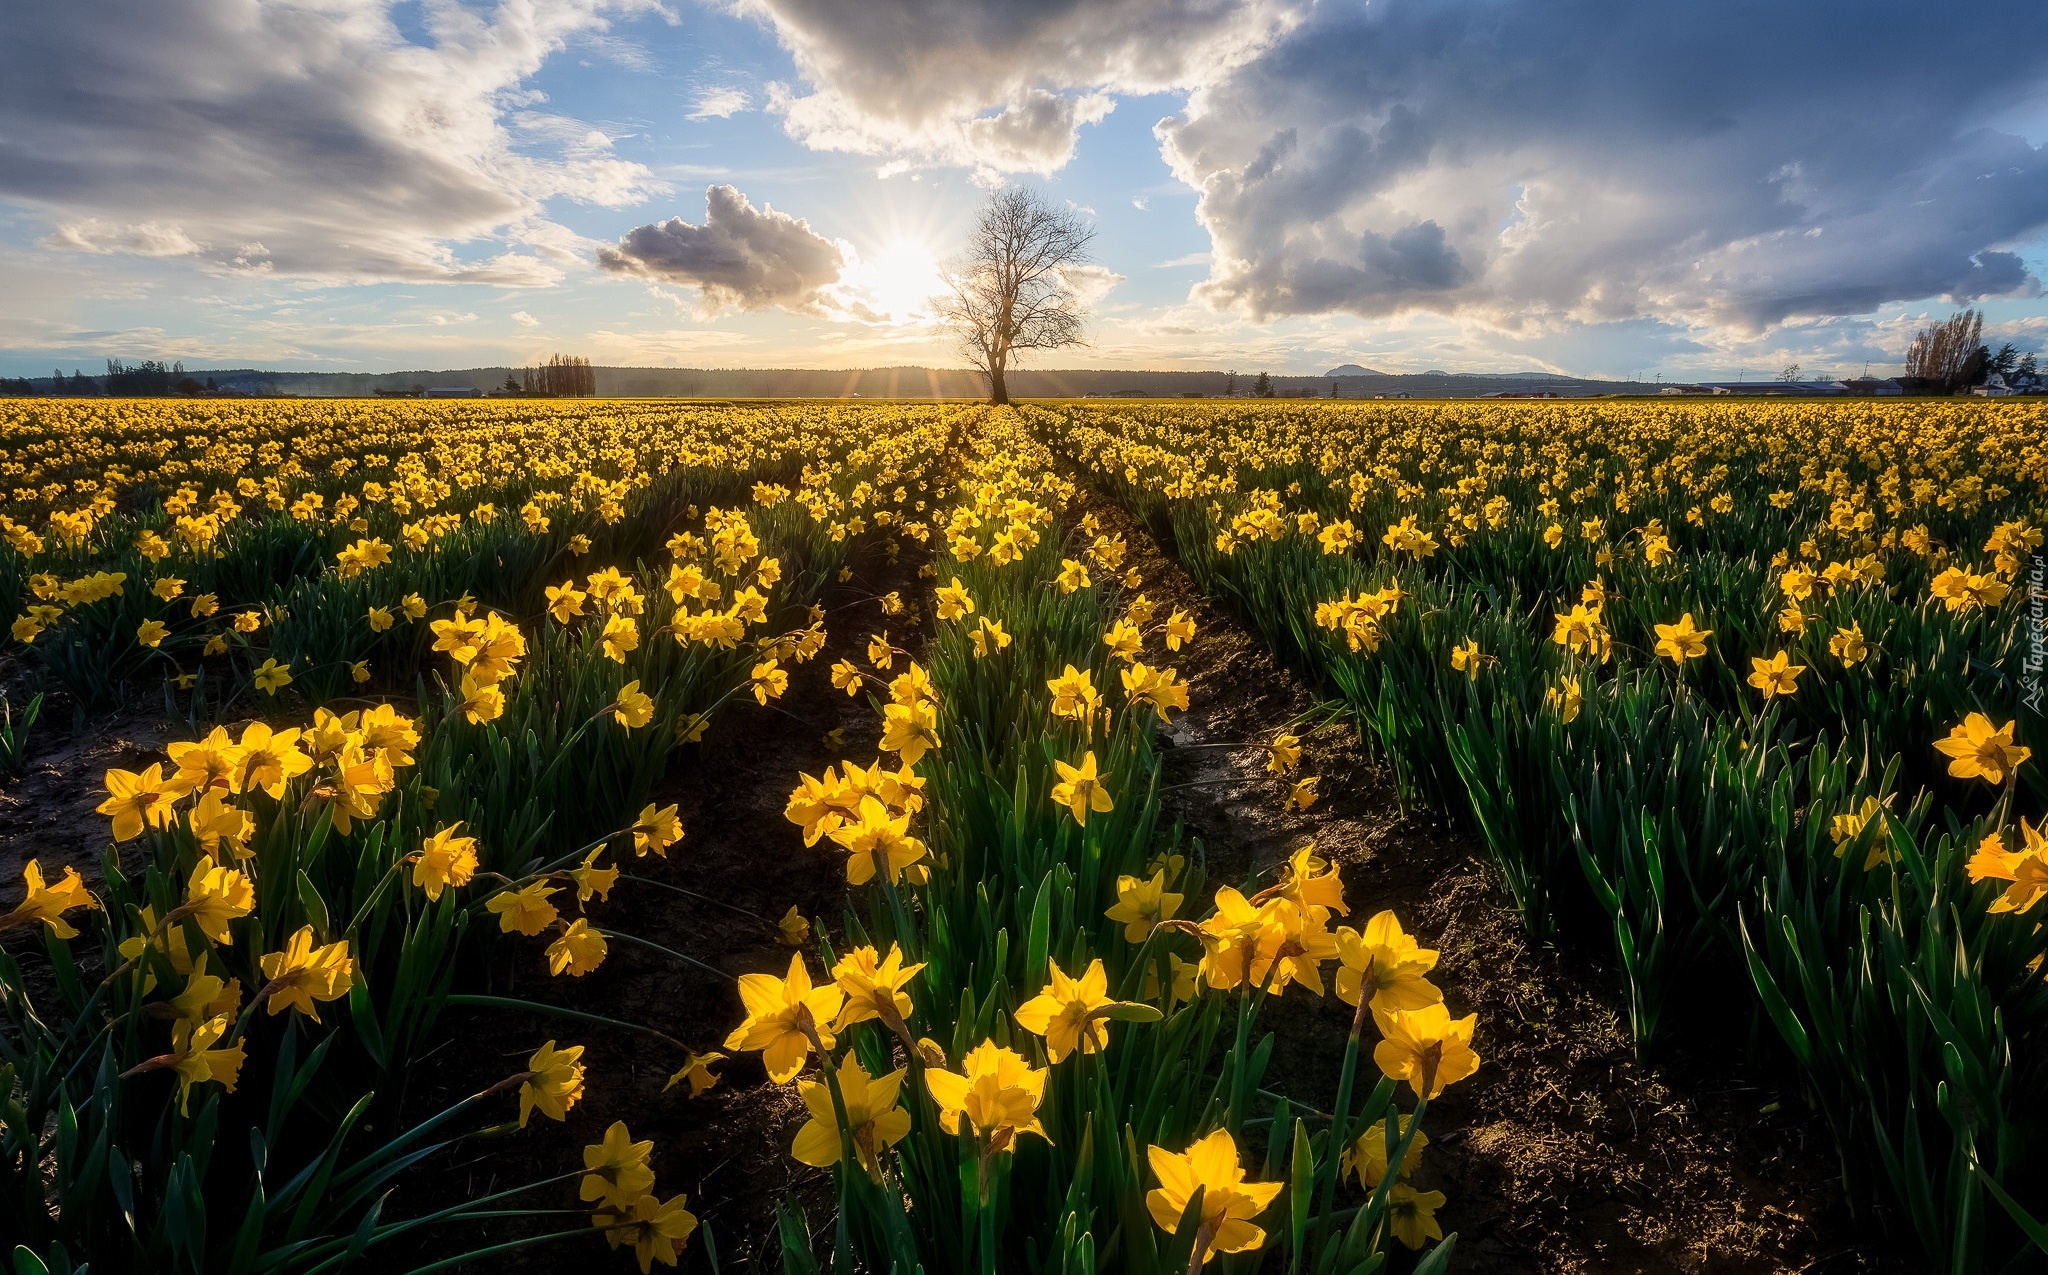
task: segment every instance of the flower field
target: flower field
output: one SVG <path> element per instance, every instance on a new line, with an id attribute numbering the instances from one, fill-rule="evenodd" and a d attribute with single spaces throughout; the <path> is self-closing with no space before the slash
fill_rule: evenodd
<path id="1" fill-rule="evenodd" d="M 1178 767 L 1199 747 L 1236 756 L 1274 820 L 1344 796 L 1309 736 L 1342 725 L 1363 738 L 1402 807 L 1471 842 L 1529 942 L 1577 952 L 1604 971 L 1645 1064 L 1733 1041 L 1826 1131 L 1820 1156 L 1857 1225 L 1952 1275 L 2002 1269 L 2048 1241 L 2040 1128 L 2048 839 L 2038 611 L 2048 499 L 2048 414 L 2025 404 L 919 404 L 24 402 L 0 408 L 0 795 L 91 722 L 152 714 L 166 738 L 92 777 L 92 862 L 29 853 L 0 899 L 0 1218 L 17 1270 L 321 1271 L 606 1260 L 622 1269 L 1397 1272 L 1460 1270 L 1459 1199 L 1433 1186 L 1446 1105 L 1486 1077 L 1502 1006 L 1463 1003 L 1411 916 L 1362 890 L 1353 861 L 1298 837 L 1260 854 L 1189 834 Z M 1196 746 L 1190 668 L 1211 632 L 1209 605 L 1325 701 L 1318 712 Z M 740 1188 L 637 1134 L 742 1090 L 781 1167 Z M 765 741 L 806 696 L 844 717 L 799 764 Z M 1201 596 L 1166 593 L 1140 552 L 1162 553 Z M 824 905 L 799 906 L 804 871 L 829 875 Z M 745 851 L 702 831 L 714 819 L 745 826 Z"/>

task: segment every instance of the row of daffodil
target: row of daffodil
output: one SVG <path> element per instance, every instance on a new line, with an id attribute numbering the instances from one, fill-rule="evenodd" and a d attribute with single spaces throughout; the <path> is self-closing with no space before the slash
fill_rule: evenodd
<path id="1" fill-rule="evenodd" d="M 1744 489 L 1772 495 L 1779 511 L 1863 490 L 1875 512 L 1897 522 L 1976 516 L 2048 481 L 2048 444 L 2041 441 L 2048 411 L 2038 403 L 1886 403 L 1866 401 L 1753 403 L 1389 404 L 1358 403 L 1192 404 L 1103 407 L 1075 404 L 1051 414 L 1053 428 L 1097 468 L 1173 499 L 1207 499 L 1260 485 L 1257 475 L 1325 476 L 1359 499 L 1384 489 L 1412 507 L 1444 510 L 1466 535 L 1479 529 L 1471 515 L 1493 522 L 1494 496 L 1512 504 L 1546 498 L 1619 520 L 1654 504 L 1677 503 L 1689 526 L 1707 526 L 1731 513 Z"/>
<path id="2" fill-rule="evenodd" d="M 2011 1082 L 2014 1045 L 2048 1020 L 2039 929 L 2004 917 L 2038 897 L 2025 883 L 2044 870 L 2021 808 L 2048 795 L 2027 757 L 2029 721 L 2014 690 L 2026 667 L 2025 588 L 2042 546 L 2041 451 L 2027 410 L 1689 406 L 1677 410 L 1548 408 L 1070 409 L 1044 423 L 1104 488 L 1159 526 L 1204 587 L 1236 603 L 1277 649 L 1340 692 L 1395 766 L 1404 795 L 1468 818 L 1534 931 L 1591 914 L 1590 934 L 1613 942 L 1639 1044 L 1648 1049 L 1685 988 L 1748 983 L 1842 1143 L 1856 1193 L 1892 1193 L 1930 1257 L 1947 1270 L 1977 1270 L 2011 1240 L 1985 1218 L 1991 1196 L 1968 1166 L 1993 1160 L 1992 1181 L 2024 1172 L 2010 1140 L 2034 1106 Z M 1943 1054 L 1980 1064 L 1947 1085 L 1968 1095 L 1969 1119 L 1934 1119 Z"/>
<path id="3" fill-rule="evenodd" d="M 866 906 L 847 915 L 844 951 L 824 945 L 825 980 L 798 954 L 783 975 L 744 975 L 738 987 L 745 1014 L 724 1048 L 759 1052 L 771 1083 L 795 1083 L 811 1117 L 791 1145 L 794 1159 L 836 1172 L 841 1242 L 869 1265 L 993 1271 L 1035 1252 L 1062 1269 L 1196 1270 L 1220 1255 L 1263 1249 L 1272 1234 L 1312 1271 L 1371 1270 L 1390 1235 L 1415 1248 L 1442 1237 L 1433 1213 L 1444 1197 L 1413 1185 L 1426 1104 L 1479 1065 L 1470 1045 L 1476 1017 L 1453 1018 L 1427 978 L 1437 954 L 1419 947 L 1389 912 L 1351 930 L 1338 871 L 1305 845 L 1269 883 L 1217 889 L 1207 918 L 1181 916 L 1204 871 L 1161 827 L 1156 731 L 1189 706 L 1186 684 L 1148 652 L 1179 653 L 1197 634 L 1192 617 L 1149 602 L 1123 537 L 1068 509 L 1076 494 L 1017 413 L 997 412 L 967 440 L 922 662 L 882 631 L 870 639 L 866 668 L 841 660 L 833 684 L 876 697 L 884 759 L 802 776 L 786 812 L 807 845 L 835 850 Z M 1334 991 L 1355 1010 L 1331 1116 L 1280 1099 L 1264 1120 L 1266 1164 L 1287 1166 L 1285 1181 L 1249 1181 L 1269 1039 L 1253 1039 L 1259 1007 L 1292 986 L 1318 996 Z M 1288 735 L 1260 743 L 1282 801 L 1312 802 L 1314 781 L 1291 781 L 1300 742 Z M 1354 1112 L 1351 1077 L 1368 1023 L 1382 1080 Z M 1340 1177 L 1355 1174 L 1367 1197 L 1346 1226 L 1334 1200 Z M 804 1225 L 783 1227 L 788 1260 L 808 1263 Z"/>
<path id="4" fill-rule="evenodd" d="M 685 516 L 694 522 L 699 493 L 741 496 L 750 477 L 756 506 L 800 511 L 835 540 L 885 528 L 891 537 L 923 538 L 923 474 L 946 434 L 945 414 L 859 409 L 859 430 L 821 412 L 671 411 L 620 437 L 570 414 L 566 436 L 517 470 L 473 455 L 476 420 L 459 414 L 430 417 L 413 432 L 368 428 L 350 443 L 363 466 L 338 456 L 325 474 L 260 483 L 248 468 L 207 495 L 199 482 L 125 473 L 91 483 L 92 499 L 77 509 L 52 511 L 41 528 L 0 510 L 0 596 L 15 641 L 87 704 L 111 701 L 156 677 L 191 682 L 263 673 L 262 692 L 312 674 L 318 699 L 343 694 L 375 677 L 388 686 L 405 686 L 417 672 L 419 647 L 387 632 L 394 613 L 416 616 L 426 598 L 472 594 L 520 614 L 531 612 L 557 564 L 589 554 L 625 561 L 651 553 Z M 422 451 L 384 453 L 394 436 L 421 445 Z M 210 412 L 206 405 L 161 404 L 162 411 Z M 332 566 L 309 577 L 324 551 Z M 393 481 L 358 475 L 392 469 Z M 547 457 L 579 456 L 574 467 Z M 285 411 L 272 428 L 293 427 Z"/>
<path id="5" fill-rule="evenodd" d="M 160 493 L 172 518 L 220 515 L 224 503 L 250 502 L 309 521 L 372 519 L 383 509 L 401 518 L 483 498 L 523 503 L 527 493 L 550 493 L 534 502 L 545 515 L 564 498 L 579 506 L 621 499 L 640 476 L 690 468 L 743 473 L 796 458 L 827 481 L 805 483 L 830 505 L 861 480 L 885 491 L 899 479 L 868 472 L 843 485 L 828 479 L 838 460 L 888 437 L 945 426 L 952 409 L 886 404 L 804 403 L 732 405 L 654 400 L 471 402 L 310 401 L 16 400 L 0 406 L 0 503 L 10 540 L 48 532 L 56 537 L 105 517 L 134 494 Z M 214 532 L 234 517 L 216 517 Z"/>
<path id="6" fill-rule="evenodd" d="M 145 840 L 140 878 L 109 856 L 102 898 L 73 867 L 51 881 L 31 862 L 26 897 L 0 928 L 43 926 L 62 1004 L 36 1014 L 19 964 L 0 956 L 11 1033 L 0 1033 L 0 1095 L 19 1102 L 27 1123 L 7 1121 L 6 1198 L 19 1235 L 54 1259 L 77 1251 L 102 1262 L 232 1269 L 306 1267 L 407 1234 L 424 1220 L 385 1224 L 363 1212 L 398 1171 L 464 1133 L 453 1122 L 517 1087 L 521 1126 L 535 1109 L 558 1119 L 583 1095 L 582 1047 L 547 1042 L 520 1074 L 373 1147 L 342 1143 L 363 1118 L 396 1130 L 394 1100 L 449 1007 L 531 1009 L 527 1004 L 466 990 L 523 939 L 547 938 L 539 962 L 550 974 L 573 979 L 601 966 L 614 942 L 645 942 L 600 926 L 592 914 L 623 876 L 618 853 L 663 854 L 683 835 L 675 807 L 641 802 L 670 750 L 700 737 L 711 714 L 734 695 L 768 702 L 787 688 L 785 664 L 809 659 L 825 642 L 820 611 L 779 634 L 771 622 L 817 596 L 861 531 L 821 523 L 770 483 L 755 490 L 755 512 L 714 508 L 670 539 L 667 575 L 604 569 L 544 588 L 545 607 L 527 623 L 467 596 L 430 607 L 414 594 L 350 622 L 379 632 L 415 622 L 443 693 L 427 695 L 417 719 L 388 704 L 342 713 L 319 707 L 305 729 L 253 724 L 168 747 L 169 763 L 109 772 L 104 804 L 117 845 Z M 626 1172 L 591 1204 L 583 1232 L 653 1256 L 695 1226 L 680 1198 L 656 1199 L 645 1179 Z M 91 983 L 70 951 L 76 908 L 92 907 L 112 972 Z M 870 475 L 911 481 L 921 458 L 876 444 L 860 463 Z M 248 1223 L 240 1230 L 159 1224 L 191 1199 Z M 146 1141 L 160 1119 L 150 1075 L 176 1078 L 172 1136 Z M 138 1165 L 135 1191 L 108 1195 L 101 1166 L 110 1155 Z M 360 585 L 390 568 L 367 558 L 334 574 Z M 625 828 L 581 845 L 577 829 L 611 826 L 637 806 Z M 57 1109 L 80 1112 L 78 1136 L 53 1134 Z M 490 1216 L 475 1206 L 442 1211 L 426 1222 Z M 678 1073 L 698 1089 L 708 1075 L 691 1055 Z M 276 1144 L 287 1111 L 298 1128 L 288 1148 Z M 139 1230 L 106 1225 L 126 1215 L 145 1218 Z M 330 1169 L 297 1173 L 308 1153 Z"/>

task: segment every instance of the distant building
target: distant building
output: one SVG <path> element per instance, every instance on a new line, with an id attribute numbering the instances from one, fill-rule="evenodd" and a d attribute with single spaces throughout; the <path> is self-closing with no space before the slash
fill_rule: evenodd
<path id="1" fill-rule="evenodd" d="M 1846 395 L 1851 392 L 1844 383 L 1837 381 L 1761 381 L 1757 382 L 1740 382 L 1700 383 L 1699 390 L 1717 395 L 1776 396 L 1809 397 Z"/>
<path id="2" fill-rule="evenodd" d="M 483 398 L 483 393 L 480 389 L 473 387 L 437 387 L 426 390 L 426 397 L 433 398 Z"/>
<path id="3" fill-rule="evenodd" d="M 1847 379 L 1843 383 L 1851 394 L 1869 396 L 1901 396 L 1905 390 L 1896 379 L 1860 377 Z"/>

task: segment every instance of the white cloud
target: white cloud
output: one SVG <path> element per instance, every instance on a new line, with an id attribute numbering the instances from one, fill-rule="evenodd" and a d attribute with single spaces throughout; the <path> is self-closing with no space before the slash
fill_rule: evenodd
<path id="1" fill-rule="evenodd" d="M 700 89 L 694 99 L 693 108 L 684 118 L 694 121 L 702 121 L 714 118 L 726 118 L 749 109 L 752 104 L 752 97 L 744 90 L 730 85 Z"/>
<path id="2" fill-rule="evenodd" d="M 1240 62 L 1299 19 L 1304 0 L 905 0 L 899 3 L 849 4 L 841 0 L 727 0 L 733 10 L 764 22 L 790 52 L 807 87 L 769 86 L 769 108 L 781 114 L 789 134 L 813 148 L 884 157 L 896 165 L 960 165 L 989 174 L 1056 171 L 1070 160 L 1080 128 L 1108 116 L 1118 95 L 1192 87 Z"/>
<path id="3" fill-rule="evenodd" d="M 511 312 L 509 317 L 521 327 L 532 328 L 540 325 L 540 320 L 524 310 Z"/>
<path id="4" fill-rule="evenodd" d="M 652 73 L 659 69 L 658 63 L 648 49 L 637 42 L 600 32 L 582 35 L 576 41 L 578 47 L 588 50 L 624 69 L 640 73 Z"/>
<path id="5" fill-rule="evenodd" d="M 109 0 L 98 4 L 18 5 L 0 47 L 0 198 L 41 212 L 55 227 L 45 244 L 74 251 L 190 256 L 222 271 L 260 270 L 332 281 L 453 280 L 525 285 L 557 278 L 560 270 L 526 253 L 518 230 L 546 223 L 541 200 L 553 197 L 617 206 L 660 187 L 645 168 L 617 157 L 602 132 L 537 111 L 541 99 L 522 83 L 567 42 L 604 37 L 612 14 L 658 10 L 649 0 L 505 0 L 483 9 L 442 0 L 421 6 L 425 43 L 408 42 L 383 0 Z"/>
<path id="6" fill-rule="evenodd" d="M 773 307 L 816 313 L 825 307 L 820 293 L 840 280 L 846 254 L 837 244 L 814 233 L 806 221 L 764 206 L 758 209 L 731 185 L 715 185 L 706 190 L 706 223 L 695 225 L 676 218 L 631 229 L 615 246 L 598 249 L 597 263 L 608 271 L 699 288 L 710 308 L 763 309 Z"/>
<path id="7" fill-rule="evenodd" d="M 179 226 L 147 222 L 125 225 L 111 224 L 96 218 L 87 218 L 80 221 L 61 224 L 42 241 L 44 247 L 98 254 L 126 253 L 147 257 L 176 257 L 197 255 L 205 251 L 205 245 L 198 243 Z M 260 244 L 244 247 L 238 255 L 245 260 L 252 256 L 266 255 Z"/>
<path id="8" fill-rule="evenodd" d="M 1067 266 L 1059 272 L 1083 308 L 1091 308 L 1098 304 L 1118 285 L 1126 281 L 1125 276 L 1099 264 L 1088 263 Z"/>

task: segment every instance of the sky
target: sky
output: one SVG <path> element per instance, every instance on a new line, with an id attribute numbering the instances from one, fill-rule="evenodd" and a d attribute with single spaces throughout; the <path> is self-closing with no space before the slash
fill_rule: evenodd
<path id="1" fill-rule="evenodd" d="M 522 365 L 562 351 L 614 366 L 827 367 L 962 363 L 928 305 L 989 191 L 1021 184 L 1072 210 L 1096 231 L 1090 261 L 1070 278 L 1091 305 L 1087 347 L 1039 356 L 1033 365 L 1316 373 L 1345 362 L 1390 371 L 1548 372 L 1671 380 L 1898 372 L 1914 330 L 1965 305 L 1984 309 L 1989 340 L 2048 347 L 2048 55 L 2036 4 L 1999 0 L 1971 9 L 1966 30 L 1944 6 L 1873 0 L 830 0 L 73 0 L 9 5 L 0 46 L 0 374 L 19 376 L 151 357 L 213 367 L 346 371 Z"/>

